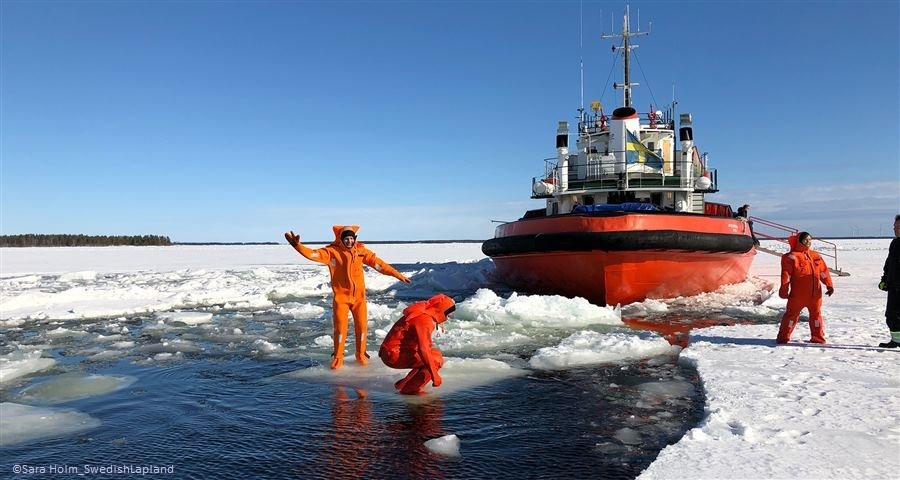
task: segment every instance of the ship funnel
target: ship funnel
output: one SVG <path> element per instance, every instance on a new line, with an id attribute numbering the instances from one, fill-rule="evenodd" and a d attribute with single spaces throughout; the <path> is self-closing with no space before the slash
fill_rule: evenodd
<path id="1" fill-rule="evenodd" d="M 629 118 L 636 115 L 636 110 L 631 107 L 620 107 L 615 109 L 612 114 L 614 118 L 616 117 L 624 119 L 625 118 Z"/>
<path id="2" fill-rule="evenodd" d="M 559 189 L 563 191 L 568 190 L 568 173 L 569 167 L 568 162 L 569 158 L 568 143 L 568 137 L 569 133 L 567 121 L 559 121 L 558 124 L 556 144 L 557 148 L 558 162 Z"/>
<path id="3" fill-rule="evenodd" d="M 623 122 L 626 129 L 636 136 L 639 136 L 640 122 L 637 111 L 631 107 L 619 107 L 613 111 L 611 123 L 618 121 Z"/>
<path id="4" fill-rule="evenodd" d="M 683 113 L 679 115 L 679 122 L 681 126 L 679 130 L 679 139 L 682 143 L 683 150 L 687 151 L 693 143 L 692 120 L 692 115 L 689 113 Z"/>
<path id="5" fill-rule="evenodd" d="M 560 153 L 564 155 L 568 153 L 568 145 L 569 139 L 568 122 L 564 121 L 559 121 L 556 139 L 556 147 Z"/>
<path id="6" fill-rule="evenodd" d="M 625 171 L 626 161 L 626 155 L 628 140 L 628 131 L 637 138 L 639 135 L 640 121 L 637 113 L 635 109 L 631 107 L 620 107 L 614 110 L 610 122 L 609 130 L 610 134 L 609 139 L 609 148 L 615 157 L 615 173 L 621 173 Z"/>

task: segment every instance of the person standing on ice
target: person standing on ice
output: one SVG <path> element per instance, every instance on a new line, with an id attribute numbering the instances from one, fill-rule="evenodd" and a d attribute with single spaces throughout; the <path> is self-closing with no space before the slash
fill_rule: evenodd
<path id="1" fill-rule="evenodd" d="M 785 312 L 781 321 L 776 344 L 785 344 L 789 342 L 792 332 L 798 321 L 801 311 L 806 308 L 809 314 L 809 323 L 811 335 L 810 342 L 822 344 L 826 343 L 824 335 L 824 326 L 821 312 L 822 298 L 822 283 L 826 286 L 825 295 L 831 296 L 834 290 L 829 270 L 821 256 L 810 248 L 812 238 L 808 232 L 801 232 L 796 235 L 792 235 L 788 240 L 792 250 L 781 257 L 781 285 L 779 291 L 779 297 L 788 300 Z"/>
<path id="2" fill-rule="evenodd" d="M 893 230 L 895 238 L 891 241 L 887 258 L 884 264 L 883 275 L 878 286 L 880 290 L 887 292 L 886 321 L 891 337 L 890 341 L 878 344 L 881 348 L 900 348 L 900 215 L 895 215 Z"/>
<path id="3" fill-rule="evenodd" d="M 379 351 L 379 356 L 387 367 L 401 369 L 412 368 L 405 377 L 394 383 L 395 387 L 402 394 L 412 395 L 423 394 L 422 388 L 431 380 L 433 387 L 438 387 L 443 383 L 438 371 L 444 364 L 442 353 L 433 344 L 431 336 L 437 325 L 442 324 L 456 308 L 454 300 L 443 294 L 438 294 L 425 301 L 417 302 L 404 309 L 402 317 L 394 324 L 383 341 Z"/>
<path id="4" fill-rule="evenodd" d="M 380 259 L 362 243 L 356 243 L 359 226 L 355 225 L 345 226 L 336 224 L 333 228 L 336 240 L 325 247 L 313 250 L 301 244 L 299 235 L 290 230 L 284 234 L 287 241 L 294 249 L 310 261 L 321 263 L 328 266 L 334 295 L 333 301 L 334 349 L 331 369 L 339 369 L 343 364 L 344 350 L 349 322 L 348 313 L 352 313 L 355 333 L 357 363 L 363 366 L 367 365 L 369 356 L 366 350 L 367 322 L 367 308 L 363 264 L 373 268 L 380 273 L 394 277 L 406 283 L 410 283 L 409 279 L 389 264 Z"/>

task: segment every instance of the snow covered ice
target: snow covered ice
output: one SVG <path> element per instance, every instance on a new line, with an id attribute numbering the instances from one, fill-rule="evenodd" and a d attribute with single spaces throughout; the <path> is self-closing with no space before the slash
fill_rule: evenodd
<path id="1" fill-rule="evenodd" d="M 448 355 L 444 385 L 431 394 L 538 371 L 669 355 L 696 367 L 706 394 L 704 419 L 676 443 L 664 448 L 640 479 L 689 478 L 897 478 L 900 461 L 900 351 L 874 348 L 889 337 L 884 322 L 885 293 L 876 288 L 890 240 L 837 240 L 840 267 L 852 275 L 834 278 L 836 293 L 823 301 L 827 345 L 806 344 L 808 325 L 798 324 L 791 345 L 775 347 L 776 322 L 787 303 L 771 293 L 778 278 L 778 257 L 760 253 L 756 256 L 749 281 L 695 297 L 647 301 L 615 308 L 593 306 L 581 299 L 504 293 L 489 286 L 493 264 L 481 254 L 479 244 L 383 244 L 373 249 L 412 280 L 409 286 L 369 271 L 367 288 L 394 300 L 369 304 L 372 351 L 405 306 L 436 291 L 475 291 L 459 301 L 451 326 L 434 341 Z M 68 375 L 32 385 L 31 378 L 63 367 L 46 353 L 61 342 L 72 346 L 87 362 L 120 359 L 141 363 L 164 362 L 195 353 L 293 359 L 303 355 L 325 365 L 332 342 L 330 336 L 298 337 L 294 335 L 303 324 L 330 325 L 324 309 L 313 300 L 330 296 L 327 271 L 303 259 L 285 245 L 269 246 L 207 246 L 1 249 L 0 254 L 0 328 L 4 333 L 0 362 L 0 382 L 8 400 L 0 404 L 0 445 L 11 445 L 43 438 L 65 436 L 99 426 L 101 420 L 56 405 L 69 399 L 103 395 L 133 380 L 110 376 Z M 687 309 L 744 320 L 745 324 L 691 330 L 689 346 L 683 350 L 650 331 L 608 331 L 603 328 L 622 326 L 622 319 L 654 315 Z M 344 369 L 336 375 L 356 376 L 389 395 L 391 382 L 403 375 L 373 362 L 372 369 Z M 438 437 L 428 448 L 445 455 L 465 454 L 465 438 Z M 685 387 L 675 381 L 643 386 L 642 396 L 647 402 Z M 639 431 L 623 428 L 615 438 L 626 445 L 641 441 Z M 336 374 L 316 366 L 291 375 L 319 376 L 324 383 Z M 271 314 L 272 322 L 248 322 L 241 312 Z M 535 352 L 528 359 L 493 352 L 518 349 Z M 139 327 L 141 339 L 131 335 Z"/>

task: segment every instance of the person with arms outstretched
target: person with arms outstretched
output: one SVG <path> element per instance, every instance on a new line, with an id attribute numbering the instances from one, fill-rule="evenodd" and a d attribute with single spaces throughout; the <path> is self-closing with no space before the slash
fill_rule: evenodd
<path id="1" fill-rule="evenodd" d="M 438 372 L 444 362 L 441 352 L 433 346 L 432 335 L 437 325 L 443 324 L 456 309 L 455 302 L 445 294 L 438 294 L 425 301 L 417 302 L 404 309 L 402 317 L 394 324 L 382 343 L 379 352 L 379 356 L 387 367 L 401 369 L 412 368 L 406 376 L 395 383 L 395 388 L 403 394 L 411 395 L 424 394 L 422 388 L 430 381 L 435 388 L 442 384 L 442 379 Z"/>
<path id="2" fill-rule="evenodd" d="M 367 365 L 369 356 L 366 350 L 367 322 L 367 308 L 363 264 L 373 268 L 380 273 L 394 277 L 403 282 L 410 284 L 410 280 L 392 266 L 380 259 L 362 243 L 357 243 L 358 225 L 335 225 L 333 228 L 335 239 L 331 244 L 319 249 L 311 249 L 300 243 L 300 236 L 291 231 L 285 233 L 285 238 L 291 246 L 308 260 L 328 265 L 333 293 L 334 352 L 331 369 L 339 369 L 343 364 L 344 350 L 349 322 L 348 314 L 352 312 L 356 345 L 355 354 L 357 362 L 361 365 Z"/>
<path id="3" fill-rule="evenodd" d="M 806 308 L 809 314 L 809 325 L 811 334 L 810 343 L 825 344 L 824 325 L 821 312 L 822 300 L 822 283 L 826 286 L 825 295 L 830 296 L 834 293 L 833 283 L 827 265 L 820 255 L 810 248 L 812 238 L 808 232 L 801 232 L 788 238 L 792 250 L 781 256 L 781 284 L 778 296 L 788 300 L 785 312 L 782 318 L 776 340 L 776 344 L 785 344 L 789 342 L 794 328 L 798 322 L 801 311 Z"/>
<path id="4" fill-rule="evenodd" d="M 884 265 L 883 275 L 878 286 L 880 290 L 887 292 L 887 299 L 885 315 L 891 338 L 888 342 L 880 343 L 878 347 L 889 348 L 900 348 L 900 215 L 895 215 L 893 227 L 894 237 L 890 243 L 888 255 Z"/>

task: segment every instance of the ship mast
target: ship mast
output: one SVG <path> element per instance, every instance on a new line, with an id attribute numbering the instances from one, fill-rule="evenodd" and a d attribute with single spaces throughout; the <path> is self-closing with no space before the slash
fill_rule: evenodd
<path id="1" fill-rule="evenodd" d="M 631 87 L 635 86 L 639 86 L 639 83 L 632 83 L 630 80 L 630 50 L 639 46 L 637 45 L 630 45 L 630 38 L 633 37 L 648 35 L 650 31 L 646 32 L 637 31 L 632 33 L 630 30 L 629 7 L 626 6 L 623 22 L 622 34 L 601 34 L 601 39 L 622 38 L 623 42 L 622 46 L 614 46 L 613 50 L 622 52 L 624 60 L 624 84 L 614 83 L 614 89 L 623 88 L 623 94 L 624 106 L 629 107 L 632 105 L 631 96 Z"/>

